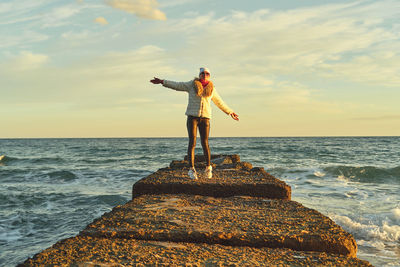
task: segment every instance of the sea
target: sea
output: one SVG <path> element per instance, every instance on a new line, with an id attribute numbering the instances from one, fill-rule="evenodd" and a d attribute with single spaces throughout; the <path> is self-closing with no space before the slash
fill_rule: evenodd
<path id="1" fill-rule="evenodd" d="M 169 164 L 173 160 L 183 159 L 187 149 L 187 138 L 126 138 L 94 139 L 0 139 L 0 266 L 14 266 L 62 239 L 75 236 L 96 218 L 109 211 L 115 206 L 123 204 L 130 200 L 132 186 L 136 181 Z M 211 154 L 239 154 L 242 161 L 247 161 L 258 167 L 264 167 L 267 172 L 284 181 L 292 187 L 292 199 L 325 214 L 353 235 L 358 245 L 358 258 L 366 260 L 376 266 L 400 266 L 400 137 L 245 137 L 232 138 L 210 138 Z M 196 154 L 202 154 L 201 145 L 197 145 Z"/>

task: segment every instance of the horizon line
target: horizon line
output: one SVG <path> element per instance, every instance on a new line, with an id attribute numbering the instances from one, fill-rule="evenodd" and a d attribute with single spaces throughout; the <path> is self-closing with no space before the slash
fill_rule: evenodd
<path id="1" fill-rule="evenodd" d="M 325 135 L 327 136 L 321 135 L 310 135 L 298 136 L 294 135 L 292 136 L 215 136 L 209 137 L 209 139 L 218 138 L 326 138 L 349 137 L 353 137 L 351 138 L 358 137 L 362 138 L 369 137 L 400 137 L 400 135 Z M 162 137 L 162 136 L 156 137 L 158 136 L 153 136 L 147 137 L 144 136 L 140 137 L 0 137 L 0 140 L 21 139 L 161 139 L 188 138 L 187 136 L 166 136 Z"/>

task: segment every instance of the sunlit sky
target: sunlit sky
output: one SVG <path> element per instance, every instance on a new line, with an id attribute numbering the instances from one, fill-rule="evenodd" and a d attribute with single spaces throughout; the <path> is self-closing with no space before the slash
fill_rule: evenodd
<path id="1" fill-rule="evenodd" d="M 0 138 L 95 137 L 173 137 L 186 136 L 186 116 L 187 94 L 151 84 L 149 80 L 154 77 L 177 81 L 189 81 L 198 75 L 198 68 L 204 66 L 210 68 L 212 81 L 225 102 L 241 117 L 238 123 L 214 106 L 210 136 L 351 136 L 400 135 L 400 1 L 368 1 L 250 0 L 246 1 L 220 0 L 2 0 L 0 6 Z"/>

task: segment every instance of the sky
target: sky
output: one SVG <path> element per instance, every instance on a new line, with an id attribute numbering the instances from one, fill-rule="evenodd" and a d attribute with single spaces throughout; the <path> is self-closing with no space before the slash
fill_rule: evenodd
<path id="1" fill-rule="evenodd" d="M 212 104 L 211 137 L 272 136 L 400 136 L 400 0 L 369 1 L 275 0 L 67 0 L 1 0 L 0 6 L 0 138 L 161 137 L 187 137 L 185 109 L 187 104 L 187 93 L 176 91 L 148 82 L 154 77 L 176 81 L 188 81 L 199 75 L 199 67 L 209 67 L 211 79 L 222 98 L 240 117 L 240 122 L 235 121 Z"/>

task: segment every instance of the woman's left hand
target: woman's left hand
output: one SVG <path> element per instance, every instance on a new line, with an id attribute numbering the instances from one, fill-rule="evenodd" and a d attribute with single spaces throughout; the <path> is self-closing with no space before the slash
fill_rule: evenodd
<path id="1" fill-rule="evenodd" d="M 234 112 L 229 115 L 234 119 L 234 120 L 239 121 L 239 116 L 235 113 Z"/>

